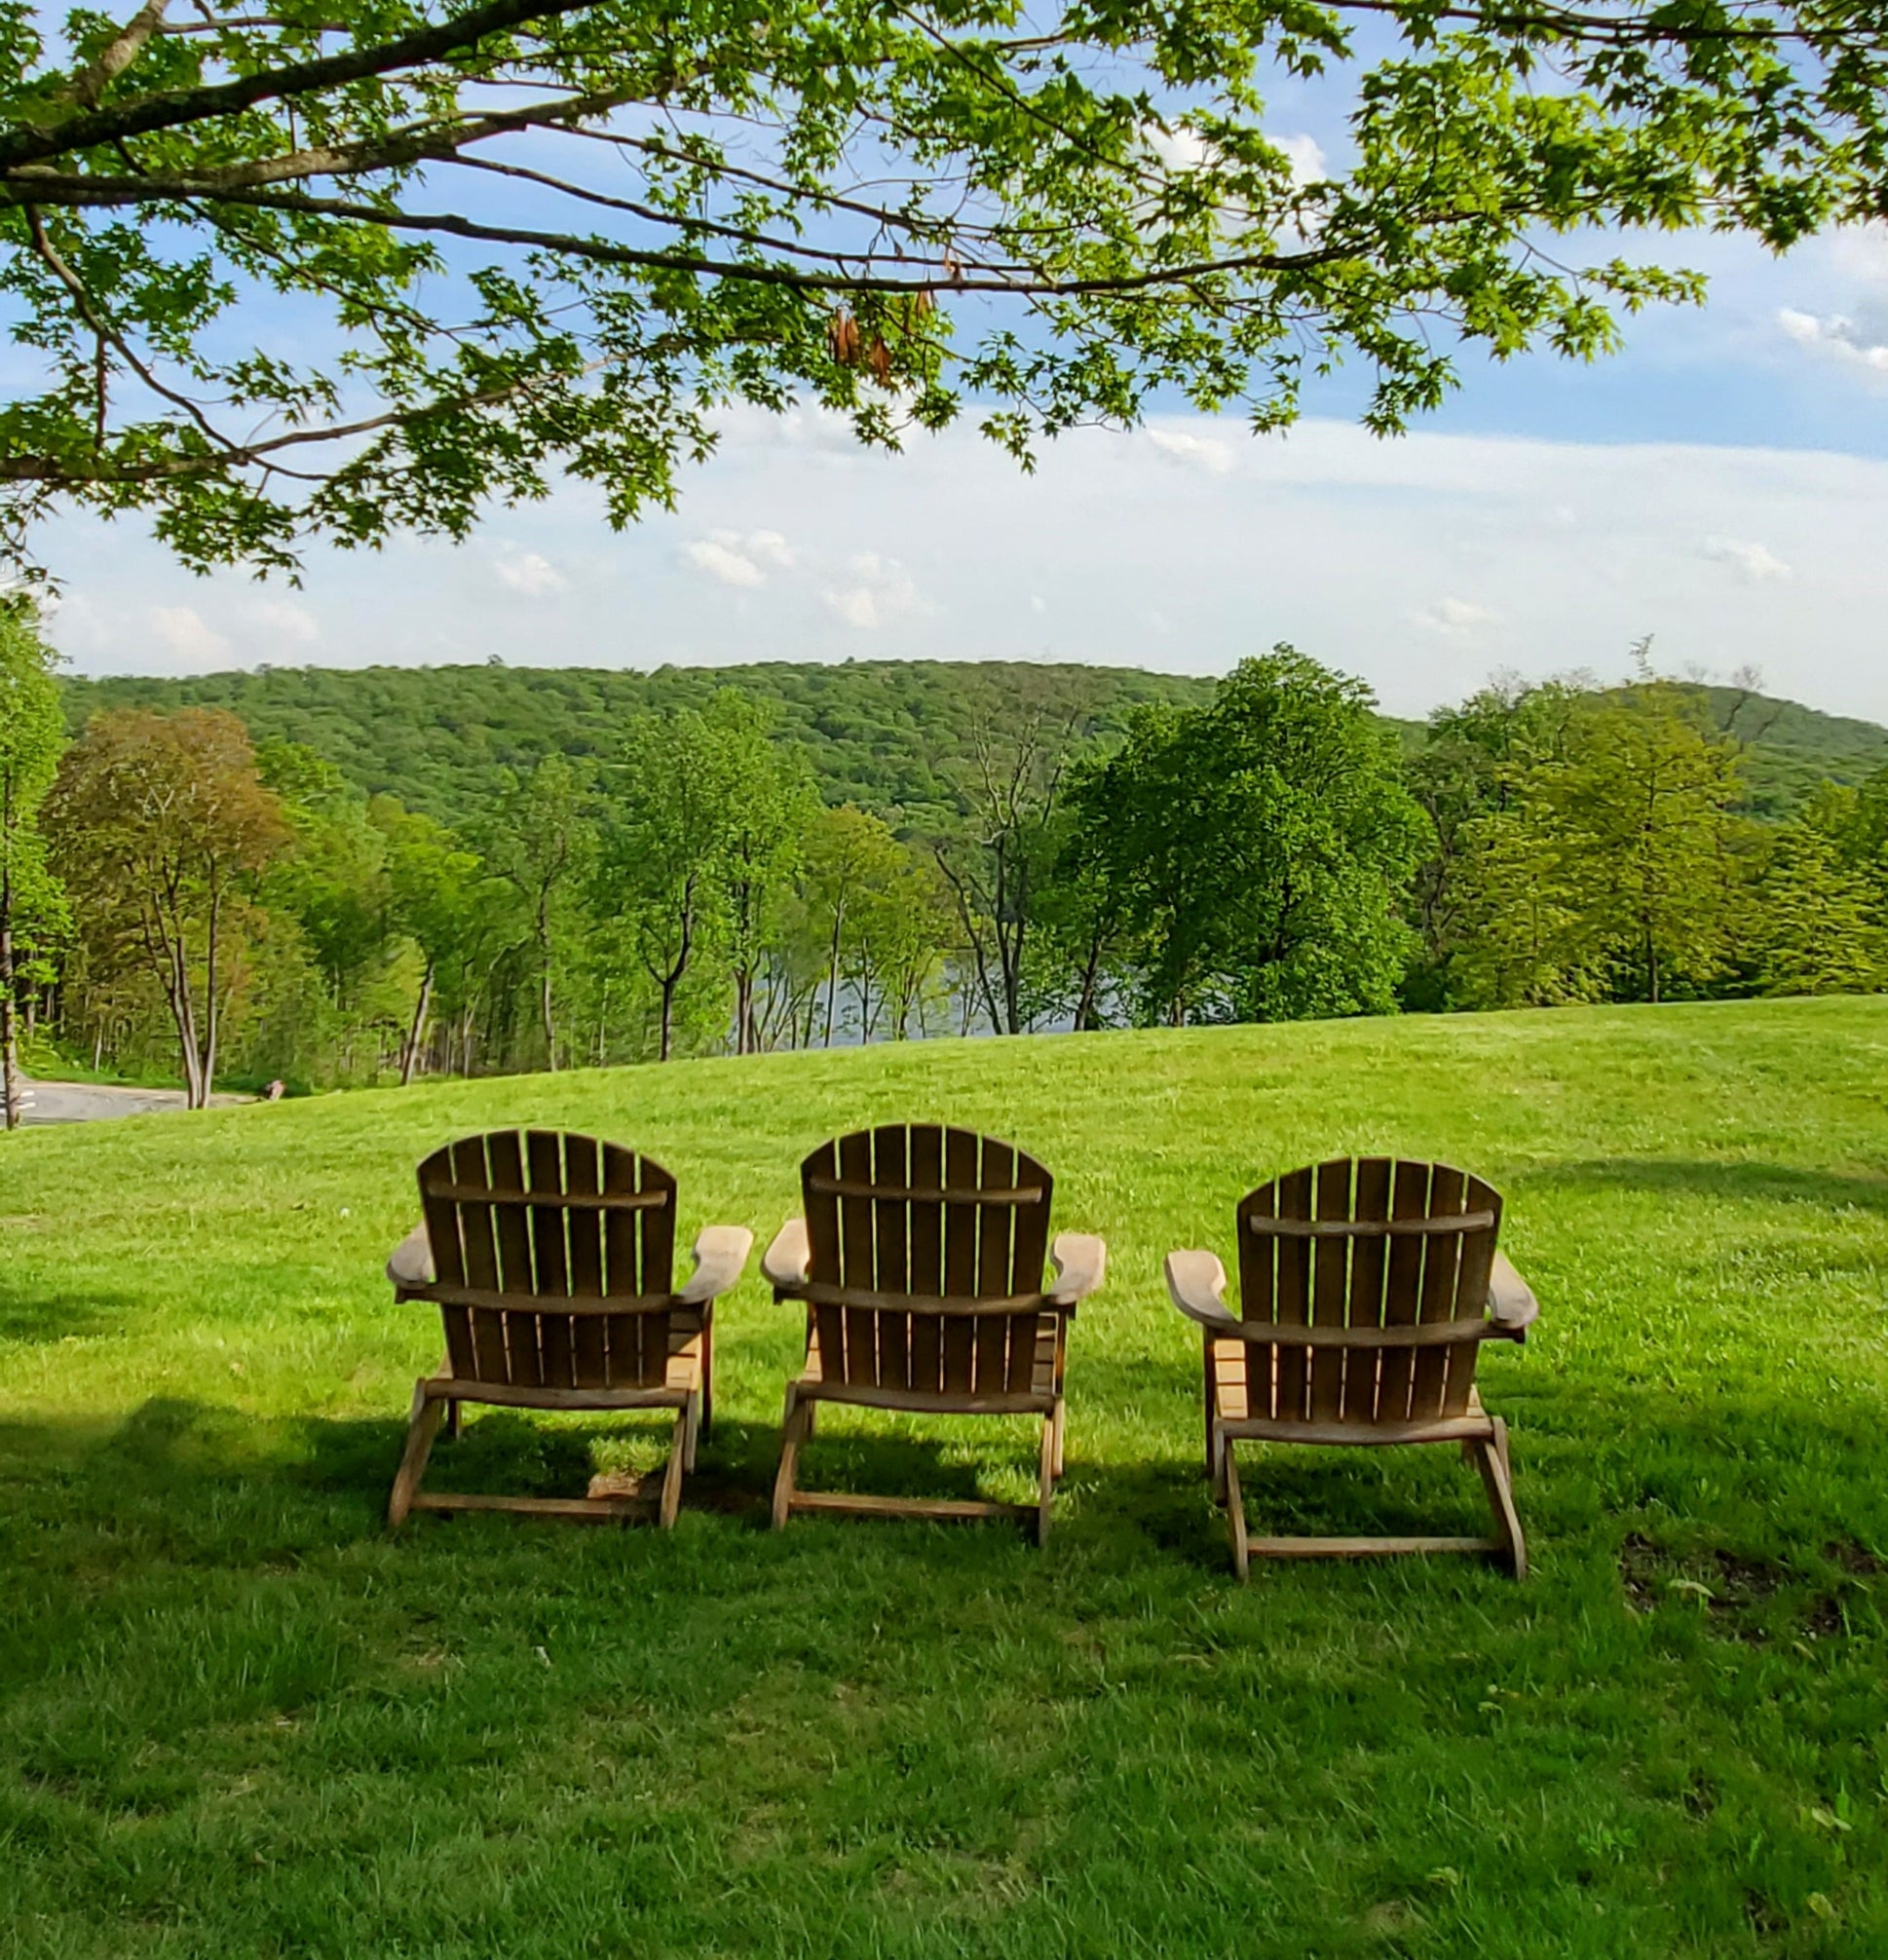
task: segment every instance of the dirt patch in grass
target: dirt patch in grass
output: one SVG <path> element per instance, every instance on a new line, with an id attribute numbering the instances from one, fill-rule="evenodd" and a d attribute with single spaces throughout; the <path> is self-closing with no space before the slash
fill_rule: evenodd
<path id="1" fill-rule="evenodd" d="M 1824 1557 L 1841 1567 L 1846 1573 L 1858 1578 L 1877 1577 L 1888 1571 L 1888 1560 L 1855 1541 L 1831 1543 L 1824 1548 Z"/>
<path id="2" fill-rule="evenodd" d="M 1844 1602 L 1857 1596 L 1867 1581 L 1888 1570 L 1888 1562 L 1858 1543 L 1831 1543 L 1824 1548 L 1825 1559 L 1841 1569 L 1847 1580 L 1790 1602 L 1787 1629 L 1782 1615 L 1763 1611 L 1777 1594 L 1801 1583 L 1783 1565 L 1720 1548 L 1679 1554 L 1635 1532 L 1622 1543 L 1618 1561 L 1622 1586 L 1629 1607 L 1646 1615 L 1662 1604 L 1688 1602 L 1702 1610 L 1707 1627 L 1718 1636 L 1759 1644 L 1782 1634 L 1808 1640 L 1841 1638 L 1852 1632 Z"/>
<path id="3" fill-rule="evenodd" d="M 1622 1543 L 1618 1564 L 1627 1600 L 1637 1612 L 1647 1612 L 1679 1594 L 1700 1601 L 1713 1614 L 1721 1615 L 1762 1602 L 1788 1581 L 1788 1572 L 1774 1563 L 1719 1549 L 1685 1555 L 1677 1554 L 1635 1532 Z"/>

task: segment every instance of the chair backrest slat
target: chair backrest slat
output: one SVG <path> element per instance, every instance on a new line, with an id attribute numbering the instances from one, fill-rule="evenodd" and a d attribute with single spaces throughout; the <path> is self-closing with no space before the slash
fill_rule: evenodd
<path id="1" fill-rule="evenodd" d="M 908 1294 L 912 1291 L 909 1255 L 910 1130 L 893 1124 L 876 1129 L 871 1135 L 872 1187 L 877 1193 L 872 1206 L 875 1252 L 874 1286 L 887 1294 Z M 887 1386 L 905 1388 L 911 1386 L 912 1313 L 887 1310 L 878 1315 L 879 1379 Z"/>
<path id="2" fill-rule="evenodd" d="M 913 1294 L 936 1297 L 944 1296 L 944 1208 L 942 1204 L 907 1206 L 908 1285 Z M 942 1393 L 944 1320 L 935 1313 L 912 1315 L 909 1336 L 908 1386 L 919 1392 Z M 943 1187 L 943 1129 L 935 1125 L 912 1125 L 908 1131 L 908 1175 L 911 1185 Z"/>
<path id="3" fill-rule="evenodd" d="M 674 1227 L 674 1181 L 659 1164 L 592 1138 L 546 1131 L 505 1131 L 457 1141 L 430 1156 L 418 1169 L 422 1204 L 439 1284 L 518 1301 L 516 1307 L 441 1301 L 449 1358 L 455 1374 L 478 1380 L 547 1388 L 661 1384 L 667 1376 Z M 557 1311 L 557 1301 L 583 1301 L 584 1311 Z M 609 1205 L 611 1195 L 633 1201 Z"/>
<path id="4" fill-rule="evenodd" d="M 1350 1240 L 1347 1236 L 1334 1235 L 1312 1240 L 1312 1296 L 1309 1325 L 1341 1327 L 1347 1324 Z M 1345 1357 L 1335 1351 L 1322 1351 L 1309 1356 L 1308 1412 L 1314 1421 L 1338 1420 L 1341 1411 Z M 1321 1164 L 1314 1176 L 1314 1215 L 1321 1222 L 1349 1221 L 1352 1208 L 1352 1165 L 1347 1159 Z"/>
<path id="5" fill-rule="evenodd" d="M 1347 1324 L 1353 1327 L 1381 1328 L 1383 1320 L 1388 1239 L 1368 1232 L 1356 1238 L 1350 1247 L 1350 1277 L 1347 1303 Z M 1374 1420 L 1381 1371 L 1381 1355 L 1361 1348 L 1343 1358 L 1340 1419 Z M 1375 1157 L 1358 1160 L 1355 1169 L 1354 1218 L 1361 1224 L 1380 1224 L 1388 1221 L 1392 1167 L 1389 1159 Z"/>
<path id="6" fill-rule="evenodd" d="M 910 1125 L 857 1132 L 821 1146 L 802 1163 L 814 1327 L 827 1378 L 945 1396 L 993 1395 L 1028 1390 L 1037 1368 L 1038 1309 L 1052 1185 L 1043 1168 L 1006 1143 L 934 1125 Z M 984 1314 L 962 1310 L 984 1300 L 1005 1303 Z"/>
<path id="7" fill-rule="evenodd" d="M 1384 1330 L 1483 1320 L 1499 1225 L 1501 1199 L 1487 1184 L 1451 1167 L 1411 1161 L 1344 1158 L 1292 1172 L 1248 1194 L 1238 1208 L 1241 1318 L 1261 1326 L 1373 1331 L 1355 1344 L 1322 1336 L 1314 1344 L 1253 1339 L 1245 1344 L 1249 1413 L 1259 1419 L 1374 1424 L 1432 1420 L 1465 1411 L 1473 1383 L 1478 1341 L 1434 1334 L 1405 1344 L 1381 1338 Z"/>

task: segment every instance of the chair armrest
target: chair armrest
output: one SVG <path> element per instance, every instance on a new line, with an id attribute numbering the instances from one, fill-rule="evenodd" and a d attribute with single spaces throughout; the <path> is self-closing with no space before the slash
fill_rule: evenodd
<path id="1" fill-rule="evenodd" d="M 1066 1231 L 1058 1235 L 1053 1243 L 1050 1256 L 1055 1277 L 1047 1296 L 1050 1302 L 1059 1307 L 1070 1307 L 1099 1289 L 1105 1277 L 1107 1253 L 1105 1240 L 1097 1235 Z"/>
<path id="2" fill-rule="evenodd" d="M 673 1295 L 679 1304 L 697 1304 L 710 1302 L 733 1289 L 740 1278 L 753 1242 L 753 1233 L 745 1227 L 727 1225 L 709 1225 L 699 1232 L 693 1248 L 694 1273 Z"/>
<path id="3" fill-rule="evenodd" d="M 765 1276 L 776 1289 L 790 1290 L 805 1284 L 811 1269 L 811 1249 L 807 1225 L 804 1218 L 794 1218 L 785 1223 L 763 1256 L 762 1266 Z"/>
<path id="4" fill-rule="evenodd" d="M 426 1224 L 422 1222 L 416 1225 L 393 1252 L 386 1263 L 386 1276 L 397 1289 L 431 1285 L 436 1277 Z"/>
<path id="5" fill-rule="evenodd" d="M 1525 1339 L 1526 1330 L 1538 1317 L 1538 1301 L 1504 1254 L 1494 1253 L 1490 1283 L 1489 1305 L 1491 1322 L 1506 1337 L 1520 1341 Z"/>
<path id="6" fill-rule="evenodd" d="M 1223 1297 L 1227 1278 L 1220 1258 L 1207 1250 L 1175 1250 L 1167 1256 L 1163 1267 L 1172 1303 L 1182 1312 L 1210 1331 L 1238 1327 L 1238 1319 L 1226 1305 Z"/>

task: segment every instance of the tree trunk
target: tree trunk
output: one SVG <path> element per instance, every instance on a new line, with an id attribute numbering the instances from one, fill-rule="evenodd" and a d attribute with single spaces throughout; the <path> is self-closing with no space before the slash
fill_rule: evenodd
<path id="1" fill-rule="evenodd" d="M 540 918 L 540 940 L 543 959 L 543 974 L 541 998 L 542 1022 L 547 1043 L 548 1070 L 554 1074 L 557 1068 L 553 1014 L 551 949 L 548 918 Z"/>
<path id="2" fill-rule="evenodd" d="M 670 1059 L 672 1035 L 673 1000 L 677 983 L 676 976 L 663 978 L 661 985 L 659 1060 L 665 1063 Z"/>
<path id="3" fill-rule="evenodd" d="M 410 1085 L 416 1072 L 425 1033 L 434 981 L 434 968 L 430 960 L 424 968 L 422 981 L 408 1034 L 400 1054 L 400 1083 L 402 1087 Z"/>
<path id="4" fill-rule="evenodd" d="M 754 979 L 752 969 L 744 964 L 736 970 L 736 1055 L 744 1055 L 756 1051 L 758 1046 L 753 1024 Z"/>
<path id="5" fill-rule="evenodd" d="M 1096 1025 L 1096 1013 L 1099 968 L 1101 954 L 1101 936 L 1098 932 L 1092 935 L 1087 959 L 1082 975 L 1080 991 L 1075 1017 L 1075 1032 L 1091 1031 Z"/>
<path id="6" fill-rule="evenodd" d="M 20 1114 L 14 989 L 15 981 L 12 947 L 11 906 L 0 912 L 0 1112 L 4 1116 L 4 1128 L 10 1131 L 19 1126 Z"/>
<path id="7" fill-rule="evenodd" d="M 219 1003 L 216 989 L 219 931 L 220 892 L 213 892 L 208 917 L 206 958 L 206 1028 L 200 1067 L 200 1096 L 195 1108 L 207 1108 L 212 1091 L 220 1023 Z"/>
<path id="8" fill-rule="evenodd" d="M 834 1017 L 838 986 L 844 912 L 843 905 L 836 908 L 832 938 L 826 997 L 826 1010 L 823 1046 L 830 1049 L 834 1029 Z"/>

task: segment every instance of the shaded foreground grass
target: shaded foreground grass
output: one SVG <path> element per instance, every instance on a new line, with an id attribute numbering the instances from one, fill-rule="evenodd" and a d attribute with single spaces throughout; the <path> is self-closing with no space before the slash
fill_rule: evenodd
<path id="1" fill-rule="evenodd" d="M 0 1954 L 1862 1954 L 1888 1950 L 1888 999 L 1643 1009 L 937 1045 L 426 1088 L 0 1138 Z M 1109 1234 L 1112 1281 L 1076 1321 L 1067 1480 L 1045 1553 L 1005 1529 L 809 1520 L 774 1537 L 760 1505 L 799 1322 L 751 1276 L 721 1311 L 717 1428 L 674 1534 L 423 1517 L 393 1544 L 378 1528 L 413 1376 L 437 1359 L 436 1324 L 389 1302 L 378 1263 L 412 1220 L 412 1164 L 445 1136 L 514 1120 L 595 1130 L 652 1152 L 679 1174 L 684 1223 L 779 1224 L 803 1150 L 836 1129 L 934 1116 L 1014 1137 L 1058 1173 L 1057 1224 Z M 1468 1561 L 1264 1567 L 1235 1587 L 1198 1463 L 1197 1350 L 1158 1285 L 1165 1248 L 1226 1242 L 1238 1192 L 1294 1162 L 1364 1149 L 1436 1156 L 1479 1169 L 1508 1196 L 1506 1242 L 1544 1303 L 1528 1350 L 1486 1357 L 1486 1395 L 1509 1419 L 1536 1575 L 1525 1588 Z M 1479 1529 L 1474 1476 L 1439 1451 L 1264 1456 L 1249 1488 L 1261 1529 Z M 911 1429 L 833 1411 L 807 1461 L 812 1483 L 1022 1496 L 1035 1464 L 1028 1424 Z M 436 1460 L 455 1486 L 575 1491 L 596 1465 L 656 1460 L 653 1425 L 482 1413 Z"/>

